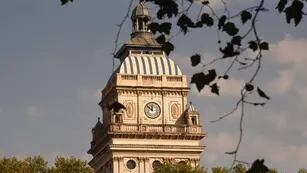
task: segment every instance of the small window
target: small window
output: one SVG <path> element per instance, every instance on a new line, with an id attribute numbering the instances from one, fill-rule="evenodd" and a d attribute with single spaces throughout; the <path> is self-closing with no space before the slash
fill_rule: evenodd
<path id="1" fill-rule="evenodd" d="M 143 31 L 144 30 L 143 25 L 144 27 L 144 23 L 142 19 L 138 19 L 138 29 L 139 31 Z"/>
<path id="2" fill-rule="evenodd" d="M 136 162 L 133 160 L 128 160 L 126 164 L 127 168 L 131 170 L 135 169 L 136 165 Z"/>
<path id="3" fill-rule="evenodd" d="M 194 117 L 192 117 L 192 125 L 196 125 L 196 118 Z"/>
<path id="4" fill-rule="evenodd" d="M 187 162 L 185 161 L 181 161 L 179 162 L 178 163 L 178 164 L 183 165 L 187 165 Z"/>
<path id="5" fill-rule="evenodd" d="M 152 166 L 153 170 L 157 170 L 162 164 L 159 160 L 156 160 L 152 162 Z"/>
<path id="6" fill-rule="evenodd" d="M 116 115 L 115 118 L 115 123 L 120 123 L 120 119 L 119 115 Z"/>

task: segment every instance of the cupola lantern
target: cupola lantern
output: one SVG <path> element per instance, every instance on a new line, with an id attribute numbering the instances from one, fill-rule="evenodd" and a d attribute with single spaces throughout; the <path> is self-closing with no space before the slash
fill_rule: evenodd
<path id="1" fill-rule="evenodd" d="M 151 19 L 149 12 L 147 8 L 144 4 L 143 2 L 142 2 L 138 4 L 133 10 L 131 17 L 133 28 L 132 37 L 133 37 L 139 33 L 150 32 L 148 28 L 148 24 Z"/>

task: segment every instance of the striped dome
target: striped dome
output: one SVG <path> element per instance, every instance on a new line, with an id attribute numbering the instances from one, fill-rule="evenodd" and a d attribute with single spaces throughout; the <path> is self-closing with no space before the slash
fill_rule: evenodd
<path id="1" fill-rule="evenodd" d="M 171 59 L 167 58 L 163 55 L 142 54 L 137 54 L 133 55 L 133 54 L 129 56 L 125 58 L 125 59 L 122 63 L 119 68 L 119 73 L 124 74 L 132 74 L 151 75 L 182 75 L 182 73 L 180 69 Z"/>

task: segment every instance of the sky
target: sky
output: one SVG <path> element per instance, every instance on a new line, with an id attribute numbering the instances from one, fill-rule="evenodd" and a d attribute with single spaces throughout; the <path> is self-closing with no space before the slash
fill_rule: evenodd
<path id="1" fill-rule="evenodd" d="M 90 146 L 91 130 L 101 113 L 98 104 L 100 97 L 100 91 L 105 85 L 112 72 L 112 53 L 114 49 L 114 42 L 119 23 L 125 16 L 129 2 L 128 0 L 109 0 L 105 1 L 97 0 L 86 1 L 76 0 L 71 4 L 62 7 L 59 1 L 26 0 L 28 1 L 11 0 L 2 2 L 0 9 L 0 141 L 0 156 L 17 156 L 22 158 L 31 155 L 41 155 L 51 161 L 58 155 L 65 156 L 74 156 L 88 160 L 92 157 L 86 154 Z M 307 68 L 307 36 L 306 32 L 307 22 L 304 18 L 300 26 L 294 27 L 285 23 L 285 17 L 277 13 L 274 9 L 273 1 L 265 1 L 270 11 L 261 15 L 258 22 L 258 30 L 262 38 L 271 43 L 269 52 L 265 53 L 262 68 L 256 80 L 257 84 L 273 98 L 263 107 L 247 107 L 244 122 L 244 138 L 238 155 L 240 160 L 251 162 L 258 158 L 263 158 L 268 166 L 275 168 L 282 172 L 296 172 L 298 168 L 307 167 L 307 103 Z M 238 139 L 239 128 L 239 114 L 236 113 L 220 122 L 213 124 L 209 122 L 232 109 L 238 97 L 240 88 L 244 83 L 244 79 L 248 74 L 241 75 L 233 70 L 231 80 L 220 82 L 221 96 L 215 96 L 206 92 L 199 93 L 192 84 L 189 98 L 201 113 L 201 121 L 204 130 L 208 136 L 201 141 L 207 147 L 201 156 L 201 165 L 209 168 L 217 166 L 230 166 L 232 158 L 224 153 L 233 150 Z M 180 35 L 173 39 L 176 49 L 170 56 L 181 68 L 183 72 L 190 76 L 201 69 L 191 67 L 189 56 L 197 52 L 207 59 L 221 56 L 217 49 L 217 36 L 214 29 L 203 29 L 190 33 L 186 36 Z M 257 3 L 259 0 L 229 0 L 229 8 L 236 10 Z M 120 35 L 119 45 L 128 40 L 131 30 L 131 21 L 127 20 Z M 220 1 L 211 1 L 212 6 L 218 10 L 222 8 Z"/>

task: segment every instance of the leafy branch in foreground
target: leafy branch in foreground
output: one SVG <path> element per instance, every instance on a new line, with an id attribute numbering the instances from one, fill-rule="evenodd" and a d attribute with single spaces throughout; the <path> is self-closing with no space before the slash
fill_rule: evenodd
<path id="1" fill-rule="evenodd" d="M 190 57 L 192 67 L 201 66 L 202 70 L 192 76 L 191 83 L 195 84 L 199 92 L 206 87 L 211 88 L 212 94 L 220 95 L 219 81 L 230 79 L 234 70 L 239 72 L 245 76 L 249 76 L 245 81 L 245 85 L 241 87 L 240 98 L 235 104 L 234 108 L 229 112 L 210 122 L 214 123 L 222 120 L 240 109 L 239 135 L 239 139 L 234 151 L 226 152 L 226 154 L 233 156 L 232 168 L 238 162 L 242 162 L 237 159 L 240 146 L 243 136 L 243 123 L 246 105 L 260 106 L 264 106 L 270 98 L 260 86 L 254 82 L 262 66 L 263 51 L 269 51 L 270 45 L 267 41 L 261 38 L 258 32 L 257 27 L 259 16 L 271 11 L 265 5 L 263 0 L 259 0 L 257 5 L 250 6 L 240 10 L 238 12 L 231 14 L 233 10 L 228 9 L 226 1 L 220 0 L 224 7 L 222 10 L 216 10 L 211 6 L 210 1 L 206 0 L 139 0 L 142 2 L 147 2 L 156 7 L 156 19 L 149 26 L 150 29 L 156 36 L 157 41 L 162 44 L 162 48 L 168 56 L 175 48 L 171 40 L 175 37 L 181 34 L 186 35 L 196 29 L 215 28 L 218 36 L 217 42 L 219 46 L 217 50 L 221 56 L 210 61 L 204 60 L 199 53 L 195 54 Z M 276 9 L 280 14 L 285 15 L 286 22 L 290 24 L 293 22 L 294 26 L 298 26 L 306 15 L 304 8 L 307 0 L 276 0 Z M 115 47 L 114 52 L 117 52 L 117 45 L 119 34 L 124 23 L 130 11 L 131 5 L 133 0 L 129 4 L 128 11 L 119 26 L 115 41 Z M 217 69 L 213 68 L 214 64 L 227 62 L 227 67 Z M 256 96 L 262 98 L 263 102 L 258 102 L 251 100 Z M 74 0 L 61 0 L 63 5 Z M 219 36 L 224 35 L 223 40 Z"/>

